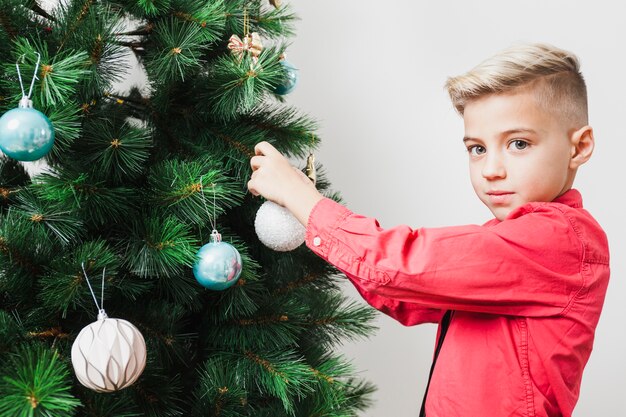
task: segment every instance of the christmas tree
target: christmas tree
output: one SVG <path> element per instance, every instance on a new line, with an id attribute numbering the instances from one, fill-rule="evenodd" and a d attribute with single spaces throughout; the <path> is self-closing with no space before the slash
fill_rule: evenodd
<path id="1" fill-rule="evenodd" d="M 316 121 L 287 105 L 285 96 L 295 84 L 297 74 L 284 58 L 296 16 L 287 5 L 251 0 L 68 0 L 43 5 L 34 0 L 0 0 L 0 146 L 7 155 L 0 156 L 0 416 L 353 416 L 367 407 L 372 386 L 356 377 L 351 363 L 335 351 L 341 340 L 364 337 L 372 331 L 372 309 L 348 302 L 339 292 L 339 272 L 302 245 L 291 251 L 274 251 L 261 243 L 255 231 L 255 216 L 263 201 L 247 192 L 254 146 L 264 140 L 298 161 L 319 145 Z M 235 270 L 224 287 L 212 287 L 196 275 L 201 247 L 212 242 L 218 229 L 222 239 L 212 243 L 236 250 L 231 265 Z M 131 57 L 135 57 L 148 79 L 147 88 L 120 89 L 120 83 L 129 77 Z M 317 188 L 339 202 L 340 194 L 331 191 L 322 166 L 317 166 Z M 45 170 L 29 176 L 23 162 L 40 158 L 45 162 Z"/>

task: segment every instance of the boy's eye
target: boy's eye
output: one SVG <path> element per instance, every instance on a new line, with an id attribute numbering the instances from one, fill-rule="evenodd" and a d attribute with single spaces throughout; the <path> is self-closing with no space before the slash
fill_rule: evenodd
<path id="1" fill-rule="evenodd" d="M 472 145 L 467 148 L 470 155 L 475 156 L 481 155 L 485 153 L 486 151 L 485 147 L 484 147 L 480 145 Z"/>
<path id="2" fill-rule="evenodd" d="M 528 142 L 521 140 L 518 139 L 513 141 L 509 144 L 509 148 L 511 146 L 515 147 L 512 149 L 519 150 L 523 150 L 527 148 L 528 146 Z"/>

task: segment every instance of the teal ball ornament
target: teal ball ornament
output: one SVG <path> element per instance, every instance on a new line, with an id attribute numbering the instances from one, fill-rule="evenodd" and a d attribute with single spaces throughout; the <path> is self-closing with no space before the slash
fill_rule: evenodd
<path id="1" fill-rule="evenodd" d="M 49 119 L 41 112 L 32 107 L 32 102 L 25 97 L 20 101 L 19 108 L 7 111 L 0 119 L 0 150 L 8 156 L 19 161 L 35 161 L 47 155 L 53 146 L 55 133 L 53 126 Z"/>
<path id="2" fill-rule="evenodd" d="M 221 241 L 221 235 L 214 230 L 211 236 L 211 242 L 201 247 L 196 256 L 196 261 L 193 267 L 193 273 L 199 284 L 211 290 L 215 290 L 219 291 L 227 289 L 236 283 L 241 275 L 242 267 L 242 260 L 238 250 L 228 243 Z"/>
<path id="3" fill-rule="evenodd" d="M 285 76 L 279 85 L 276 86 L 274 91 L 276 94 L 283 95 L 289 94 L 296 86 L 299 77 L 298 73 L 298 69 L 294 67 L 291 63 L 285 60 L 281 60 L 280 62 L 284 70 Z"/>

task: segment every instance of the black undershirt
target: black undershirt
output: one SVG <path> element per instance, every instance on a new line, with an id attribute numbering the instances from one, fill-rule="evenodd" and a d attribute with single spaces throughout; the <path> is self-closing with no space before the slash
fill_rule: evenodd
<path id="1" fill-rule="evenodd" d="M 452 312 L 450 309 L 444 315 L 441 320 L 441 329 L 435 352 L 433 360 L 431 367 L 428 381 L 423 400 L 419 416 L 422 417 L 426 417 L 425 410 L 425 405 L 429 387 L 435 365 L 438 356 L 449 326 Z"/>

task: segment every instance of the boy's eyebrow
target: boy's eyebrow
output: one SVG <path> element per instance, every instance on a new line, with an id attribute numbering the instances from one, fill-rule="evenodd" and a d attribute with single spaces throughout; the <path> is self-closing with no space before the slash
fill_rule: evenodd
<path id="1" fill-rule="evenodd" d="M 538 133 L 534 130 L 529 128 L 513 128 L 515 129 L 510 129 L 502 132 L 501 131 L 500 136 L 507 136 L 511 134 L 520 133 L 525 133 L 536 134 Z M 466 142 L 472 140 L 479 140 L 478 138 L 474 138 L 466 136 L 463 138 L 463 142 Z"/>

